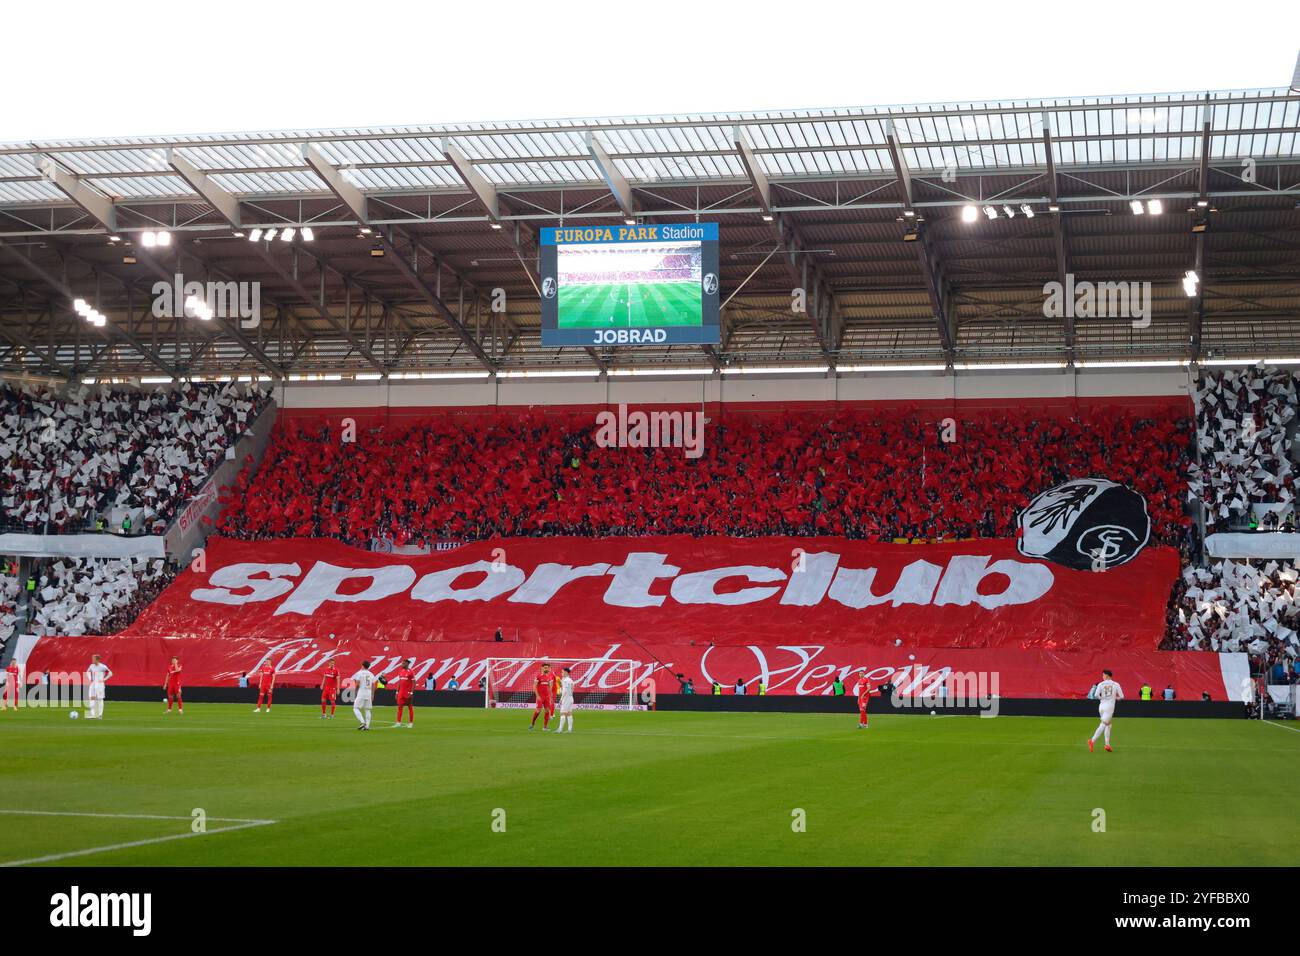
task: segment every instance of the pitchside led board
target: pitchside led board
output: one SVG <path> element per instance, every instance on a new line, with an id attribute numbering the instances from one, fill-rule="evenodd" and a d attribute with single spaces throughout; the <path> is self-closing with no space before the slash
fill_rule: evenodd
<path id="1" fill-rule="evenodd" d="M 717 223 L 557 227 L 540 230 L 541 314 L 541 341 L 543 346 L 603 346 L 719 343 L 720 294 Z"/>

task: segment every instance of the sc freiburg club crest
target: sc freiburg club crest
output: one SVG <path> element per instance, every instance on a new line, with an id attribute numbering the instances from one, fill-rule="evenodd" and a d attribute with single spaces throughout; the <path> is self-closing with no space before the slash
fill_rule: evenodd
<path id="1" fill-rule="evenodd" d="M 1073 480 L 1044 491 L 1035 497 L 1020 515 L 1018 549 L 1022 555 L 1044 559 L 1079 570 L 1105 571 L 1131 561 L 1149 541 L 1150 521 L 1144 497 L 1132 489 L 1105 479 L 1087 478 Z"/>

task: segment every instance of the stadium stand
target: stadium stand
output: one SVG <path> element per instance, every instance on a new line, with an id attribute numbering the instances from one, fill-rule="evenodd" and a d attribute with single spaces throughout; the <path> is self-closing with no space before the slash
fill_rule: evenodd
<path id="1" fill-rule="evenodd" d="M 829 534 L 878 541 L 1014 536 L 1016 511 L 1036 491 L 1072 477 L 1102 475 L 1130 484 L 1146 495 L 1158 541 L 1185 546 L 1191 526 L 1183 501 L 1191 432 L 1186 421 L 1138 418 L 1128 413 L 1102 409 L 1081 420 L 1009 413 L 976 415 L 954 423 L 959 440 L 943 441 L 942 424 L 912 414 L 788 412 L 772 418 L 730 418 L 718 427 L 698 460 L 654 450 L 597 447 L 592 415 L 530 413 L 469 421 L 439 415 L 359 435 L 354 443 L 343 443 L 326 427 L 281 424 L 255 477 L 243 472 L 235 487 L 225 490 L 218 532 L 243 539 L 320 535 L 363 546 L 373 539 L 390 538 L 398 545 L 430 546 L 440 540 L 554 534 L 605 536 L 667 534 L 756 536 Z"/>
<path id="2" fill-rule="evenodd" d="M 32 387 L 0 388 L 0 511 L 5 529 L 38 533 L 66 533 L 124 526 L 136 532 L 159 532 L 199 487 L 268 400 L 268 394 L 253 387 L 231 383 L 142 391 L 107 387 L 82 387 L 63 393 Z"/>
<path id="3" fill-rule="evenodd" d="M 1297 592 L 1300 570 L 1277 561 L 1220 561 L 1203 568 L 1187 566 L 1175 587 L 1171 603 L 1170 630 L 1162 648 L 1225 651 L 1247 651 L 1254 659 L 1268 662 L 1300 656 L 1300 596 Z"/>
<path id="4" fill-rule="evenodd" d="M 9 640 L 18 630 L 17 607 L 19 584 L 16 568 L 7 561 L 0 571 L 0 651 L 2 651 Z"/>
<path id="5" fill-rule="evenodd" d="M 1189 497 L 1203 502 L 1207 532 L 1249 525 L 1254 505 L 1289 505 L 1295 496 L 1290 433 L 1297 415 L 1296 374 L 1285 370 L 1252 368 L 1239 371 L 1230 370 L 1206 376 L 1196 391 L 1197 431 L 1201 462 L 1192 466 L 1189 475 Z"/>
<path id="6" fill-rule="evenodd" d="M 38 571 L 38 598 L 31 612 L 30 634 L 75 636 L 114 633 L 129 624 L 162 590 L 175 576 L 177 570 L 162 559 L 131 558 L 119 559 L 67 558 L 43 562 Z"/>

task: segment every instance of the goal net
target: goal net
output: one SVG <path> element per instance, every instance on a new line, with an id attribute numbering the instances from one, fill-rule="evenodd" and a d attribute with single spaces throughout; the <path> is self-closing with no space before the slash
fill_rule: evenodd
<path id="1" fill-rule="evenodd" d="M 627 659 L 563 659 L 539 658 L 489 658 L 486 663 L 484 694 L 486 708 L 533 708 L 536 703 L 535 681 L 540 674 L 542 663 L 550 664 L 555 685 L 554 698 L 558 710 L 560 697 L 558 680 L 562 679 L 564 667 L 570 668 L 575 709 L 597 710 L 646 710 L 647 703 L 642 701 L 638 686 L 640 673 L 647 666 L 639 661 Z"/>

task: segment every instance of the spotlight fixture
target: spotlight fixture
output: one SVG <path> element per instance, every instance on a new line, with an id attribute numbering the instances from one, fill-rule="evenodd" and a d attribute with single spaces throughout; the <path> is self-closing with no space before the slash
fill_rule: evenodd
<path id="1" fill-rule="evenodd" d="M 769 213 L 763 213 L 761 216 L 762 221 L 766 222 L 770 222 L 774 221 L 774 216 Z"/>
<path id="2" fill-rule="evenodd" d="M 913 229 L 903 236 L 903 242 L 913 242 L 919 240 L 919 232 Z"/>
<path id="3" fill-rule="evenodd" d="M 624 220 L 626 226 L 634 226 L 637 224 L 635 218 L 629 217 Z"/>
<path id="4" fill-rule="evenodd" d="M 385 256 L 385 251 L 382 245 L 376 244 L 370 248 L 370 256 L 378 258 Z"/>
<path id="5" fill-rule="evenodd" d="M 141 243 L 146 248 L 151 248 L 155 247 L 157 243 L 156 234 L 151 231 L 145 231 L 141 237 Z"/>
<path id="6" fill-rule="evenodd" d="M 498 222 L 491 222 L 490 227 L 494 230 L 502 230 L 502 224 Z"/>
<path id="7" fill-rule="evenodd" d="M 1200 208 L 1205 208 L 1209 206 L 1209 202 L 1208 199 L 1198 199 L 1196 202 L 1196 206 Z"/>
<path id="8" fill-rule="evenodd" d="M 245 238 L 245 232 L 236 230 L 232 234 L 232 238 Z"/>
<path id="9" fill-rule="evenodd" d="M 133 265 L 137 263 L 137 259 L 133 253 L 129 251 L 123 254 L 122 264 Z"/>
<path id="10" fill-rule="evenodd" d="M 273 227 L 274 228 L 267 229 L 264 234 L 264 238 L 268 241 L 273 241 L 278 233 L 278 229 Z"/>
<path id="11" fill-rule="evenodd" d="M 280 237 L 281 241 L 286 242 L 292 241 L 296 230 L 292 227 L 287 227 L 282 230 Z"/>
<path id="12" fill-rule="evenodd" d="M 250 242 L 257 242 L 262 238 L 263 232 L 262 228 L 254 228 L 250 233 L 248 237 Z"/>
<path id="13" fill-rule="evenodd" d="M 1131 210 L 1134 215 L 1140 215 L 1144 214 L 1145 210 L 1143 203 L 1139 200 L 1134 199 L 1130 201 L 1130 206 Z"/>
<path id="14" fill-rule="evenodd" d="M 372 229 L 366 226 L 362 226 L 359 230 L 360 234 L 365 235 L 369 235 L 372 233 Z"/>
<path id="15" fill-rule="evenodd" d="M 1009 205 L 1003 205 L 1003 211 L 1007 218 L 1011 219 L 1015 217 L 1015 210 Z"/>
<path id="16" fill-rule="evenodd" d="M 185 301 L 185 308 L 186 314 L 204 321 L 209 321 L 213 318 L 214 312 L 205 300 L 200 299 L 196 296 L 188 296 Z"/>
<path id="17" fill-rule="evenodd" d="M 93 325 L 100 328 L 106 324 L 106 318 L 94 308 L 90 307 L 86 300 L 79 298 L 74 300 L 73 306 L 75 311 Z"/>
<path id="18" fill-rule="evenodd" d="M 1196 297 L 1199 283 L 1199 275 L 1193 270 L 1188 270 L 1181 281 L 1185 292 L 1188 297 Z"/>
<path id="19" fill-rule="evenodd" d="M 1152 199 L 1147 202 L 1147 212 L 1152 215 L 1158 215 L 1163 213 L 1163 204 L 1161 200 L 1157 199 Z"/>
<path id="20" fill-rule="evenodd" d="M 110 235 L 108 238 L 108 242 L 112 244 L 120 243 L 122 240 L 120 236 L 116 235 Z"/>
<path id="21" fill-rule="evenodd" d="M 968 223 L 976 221 L 978 217 L 979 211 L 976 206 L 968 204 L 962 207 L 961 215 L 962 221 Z"/>
<path id="22" fill-rule="evenodd" d="M 1048 211 L 1052 213 L 1060 213 L 1060 208 L 1059 204 L 1052 203 L 1048 207 Z"/>
<path id="23" fill-rule="evenodd" d="M 982 207 L 984 213 L 989 220 L 996 220 L 998 217 L 998 211 L 993 205 L 986 205 Z"/>
<path id="24" fill-rule="evenodd" d="M 1021 203 L 1020 210 L 1027 218 L 1033 218 L 1035 214 L 1031 205 Z"/>
<path id="25" fill-rule="evenodd" d="M 915 210 L 909 209 L 905 209 L 903 212 L 903 217 L 911 219 L 911 218 L 915 218 L 916 214 Z"/>
<path id="26" fill-rule="evenodd" d="M 1205 233 L 1208 228 L 1208 223 L 1204 220 L 1200 220 L 1193 224 L 1191 231 L 1194 234 Z"/>
<path id="27" fill-rule="evenodd" d="M 309 242 L 314 241 L 314 232 L 311 227 L 303 226 L 300 231 L 300 235 L 303 240 Z"/>

